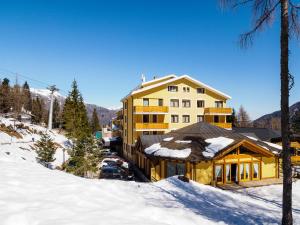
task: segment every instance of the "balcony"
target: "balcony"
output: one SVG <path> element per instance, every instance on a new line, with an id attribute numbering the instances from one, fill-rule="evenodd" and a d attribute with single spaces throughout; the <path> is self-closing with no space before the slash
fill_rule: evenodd
<path id="1" fill-rule="evenodd" d="M 212 125 L 217 126 L 221 128 L 228 129 L 232 129 L 232 124 L 230 123 L 209 123 Z"/>
<path id="2" fill-rule="evenodd" d="M 169 107 L 167 106 L 135 106 L 134 109 L 134 114 L 167 114 L 169 110 Z"/>
<path id="3" fill-rule="evenodd" d="M 232 108 L 221 108 L 211 107 L 209 108 L 205 108 L 204 110 L 204 114 L 207 115 L 231 115 L 232 113 Z"/>
<path id="4" fill-rule="evenodd" d="M 135 125 L 135 129 L 138 130 L 142 131 L 143 130 L 147 131 L 148 130 L 163 130 L 168 129 L 169 125 L 168 123 L 136 123 Z"/>

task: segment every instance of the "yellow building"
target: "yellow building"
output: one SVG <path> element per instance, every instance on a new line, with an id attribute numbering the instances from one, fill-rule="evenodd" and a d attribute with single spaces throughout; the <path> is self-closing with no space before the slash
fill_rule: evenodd
<path id="1" fill-rule="evenodd" d="M 280 153 L 280 146 L 248 137 L 225 129 L 214 126 L 204 122 L 200 122 L 163 135 L 144 135 L 139 138 L 136 144 L 137 165 L 151 181 L 157 181 L 175 175 L 182 175 L 190 179 L 203 184 L 218 185 L 222 186 L 230 184 L 238 184 L 242 186 L 261 185 L 276 183 L 280 183 L 279 157 Z"/>
<path id="2" fill-rule="evenodd" d="M 139 136 L 143 135 L 157 135 L 164 134 L 177 129 L 199 122 L 204 121 L 223 128 L 231 129 L 231 123 L 227 123 L 227 116 L 232 115 L 232 109 L 225 106 L 227 102 L 231 97 L 209 86 L 186 75 L 181 76 L 169 75 L 164 77 L 155 79 L 142 83 L 121 100 L 123 104 L 123 156 L 133 161 L 136 161 L 135 156 L 133 153 L 134 146 Z"/>

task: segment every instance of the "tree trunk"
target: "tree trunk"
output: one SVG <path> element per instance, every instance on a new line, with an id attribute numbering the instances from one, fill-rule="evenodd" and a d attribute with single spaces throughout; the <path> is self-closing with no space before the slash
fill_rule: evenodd
<path id="1" fill-rule="evenodd" d="M 280 41 L 281 47 L 281 102 L 281 126 L 282 144 L 283 152 L 282 150 L 283 164 L 283 194 L 282 203 L 283 201 L 282 210 L 282 225 L 289 225 L 293 224 L 292 211 L 292 179 L 291 158 L 290 153 L 289 130 L 290 130 L 289 125 L 289 64 L 288 66 L 289 58 L 289 35 L 288 0 L 281 0 L 281 37 Z"/>

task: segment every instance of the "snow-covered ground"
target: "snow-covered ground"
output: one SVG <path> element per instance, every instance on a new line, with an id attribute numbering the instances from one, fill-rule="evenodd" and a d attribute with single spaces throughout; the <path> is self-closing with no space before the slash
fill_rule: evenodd
<path id="1" fill-rule="evenodd" d="M 61 146 L 56 150 L 55 158 L 57 159 L 52 163 L 50 163 L 54 166 L 60 166 L 63 162 L 63 150 L 70 146 L 68 140 L 64 135 L 59 134 L 55 131 L 48 132 L 46 128 L 36 125 L 29 124 L 27 123 L 23 123 L 24 125 L 29 127 L 32 130 L 36 130 L 38 133 L 32 133 L 25 129 L 17 129 L 17 132 L 23 137 L 20 139 L 18 139 L 0 131 L 0 146 L 1 154 L 4 152 L 9 152 L 10 156 L 16 160 L 25 160 L 33 162 L 36 162 L 36 158 L 37 154 L 31 147 L 35 144 L 32 139 L 33 137 L 35 142 L 41 138 L 38 132 L 46 132 L 50 135 L 54 142 L 55 142 Z M 14 126 L 14 122 L 12 119 L 0 117 L 0 124 L 4 124 L 7 126 Z M 65 160 L 67 160 L 69 155 L 65 151 Z M 15 125 L 19 124 L 19 122 L 16 122 Z"/>
<path id="2" fill-rule="evenodd" d="M 10 145 L 0 145 L 0 225 L 97 225 L 101 224 L 110 225 L 126 224 L 131 225 L 161 225 L 232 224 L 280 224 L 281 216 L 281 185 L 277 185 L 246 189 L 235 193 L 218 189 L 192 182 L 184 183 L 174 177 L 154 183 L 142 183 L 112 180 L 83 179 L 61 171 L 48 169 L 37 163 L 33 151 L 26 150 L 27 143 L 14 143 Z M 300 224 L 300 181 L 293 184 L 294 219 L 296 224 Z M 62 145 L 66 140 L 63 136 L 55 133 L 52 137 Z M 0 132 L 0 141 L 6 136 Z"/>

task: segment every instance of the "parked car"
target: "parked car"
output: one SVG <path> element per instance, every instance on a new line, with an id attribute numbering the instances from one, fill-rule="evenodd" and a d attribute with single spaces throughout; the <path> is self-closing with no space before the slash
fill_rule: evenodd
<path id="1" fill-rule="evenodd" d="M 122 173 L 121 169 L 120 169 L 116 166 L 104 166 L 101 168 L 100 175 L 100 179 L 122 179 Z"/>

